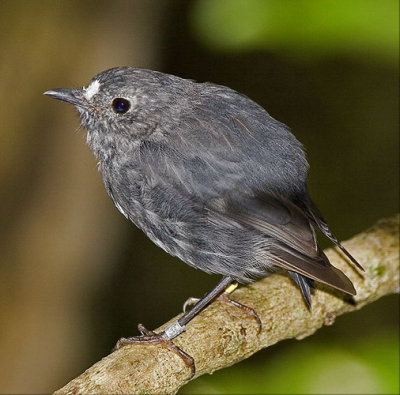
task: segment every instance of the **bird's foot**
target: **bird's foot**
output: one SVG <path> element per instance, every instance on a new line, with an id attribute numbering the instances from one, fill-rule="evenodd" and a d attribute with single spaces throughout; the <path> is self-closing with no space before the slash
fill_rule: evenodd
<path id="1" fill-rule="evenodd" d="M 238 283 L 235 282 L 228 286 L 225 290 L 217 299 L 224 302 L 232 305 L 242 310 L 249 316 L 255 320 L 258 326 L 257 334 L 261 333 L 262 327 L 262 323 L 260 319 L 255 310 L 249 307 L 231 299 L 229 295 L 238 287 Z M 200 298 L 190 297 L 185 302 L 183 306 L 183 312 L 185 313 L 188 309 L 190 307 L 194 306 L 197 302 L 201 300 Z"/>
<path id="2" fill-rule="evenodd" d="M 218 297 L 218 300 L 220 300 L 224 302 L 232 305 L 238 308 L 243 311 L 247 315 L 255 320 L 258 326 L 257 334 L 261 334 L 260 333 L 262 329 L 262 324 L 261 320 L 255 310 L 248 306 L 242 304 L 238 302 L 231 299 L 229 295 L 236 289 L 238 285 L 237 283 L 233 283 L 228 287 L 226 288 L 225 292 Z"/>
<path id="3" fill-rule="evenodd" d="M 159 344 L 163 345 L 168 348 L 175 353 L 182 359 L 185 364 L 191 371 L 191 378 L 195 373 L 195 362 L 193 358 L 173 343 L 171 339 L 177 336 L 184 331 L 184 327 L 176 328 L 180 325 L 175 321 L 170 325 L 163 331 L 159 333 L 146 329 L 142 324 L 138 324 L 138 328 L 142 335 L 140 336 L 136 336 L 124 338 L 119 339 L 113 351 L 130 344 Z"/>

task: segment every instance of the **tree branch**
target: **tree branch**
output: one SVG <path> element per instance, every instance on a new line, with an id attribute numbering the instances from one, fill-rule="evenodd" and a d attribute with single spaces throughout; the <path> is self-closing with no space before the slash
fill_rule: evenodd
<path id="1" fill-rule="evenodd" d="M 253 307 L 264 324 L 261 333 L 257 334 L 258 326 L 255 320 L 240 309 L 222 301 L 216 301 L 190 322 L 187 331 L 174 340 L 175 344 L 194 358 L 196 365 L 196 374 L 191 378 L 191 371 L 177 354 L 161 344 L 125 346 L 102 359 L 55 393 L 144 393 L 149 394 L 176 393 L 180 387 L 193 378 L 233 364 L 248 357 L 260 349 L 270 346 L 281 340 L 291 338 L 301 339 L 311 334 L 324 325 L 332 325 L 337 315 L 359 309 L 385 295 L 399 291 L 399 215 L 391 218 L 381 220 L 371 228 L 349 240 L 344 244 L 366 270 L 363 274 L 356 272 L 337 250 L 331 249 L 325 251 L 333 265 L 346 273 L 353 282 L 357 292 L 353 302 L 342 293 L 319 284 L 312 298 L 313 306 L 311 312 L 307 309 L 297 288 L 288 277 L 282 274 L 274 274 L 262 280 L 241 288 L 234 292 L 232 298 L 247 306 Z"/>

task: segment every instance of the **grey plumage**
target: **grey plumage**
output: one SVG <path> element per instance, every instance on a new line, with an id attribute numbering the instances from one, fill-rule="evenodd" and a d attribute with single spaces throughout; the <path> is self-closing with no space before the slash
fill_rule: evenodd
<path id="1" fill-rule="evenodd" d="M 302 291 L 306 301 L 310 304 L 310 289 L 315 279 L 351 294 L 356 294 L 353 285 L 344 274 L 332 266 L 317 244 L 314 228 L 318 228 L 347 254 L 354 263 L 359 265 L 335 238 L 308 195 L 306 182 L 308 166 L 302 146 L 285 125 L 275 120 L 261 107 L 247 97 L 226 87 L 208 83 L 198 83 L 170 75 L 148 70 L 127 67 L 112 69 L 96 75 L 87 89 L 53 90 L 45 93 L 51 96 L 71 103 L 77 107 L 83 125 L 87 130 L 87 141 L 98 160 L 106 189 L 120 211 L 140 228 L 161 248 L 192 266 L 209 273 L 217 273 L 246 283 L 265 276 L 277 267 L 286 269 Z"/>

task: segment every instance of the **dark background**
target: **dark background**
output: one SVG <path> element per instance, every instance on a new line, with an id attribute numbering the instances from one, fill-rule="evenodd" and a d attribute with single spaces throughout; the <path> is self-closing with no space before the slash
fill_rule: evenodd
<path id="1" fill-rule="evenodd" d="M 110 351 L 119 337 L 135 334 L 138 321 L 153 329 L 179 312 L 188 296 L 200 296 L 217 282 L 218 277 L 206 275 L 165 254 L 120 214 L 105 194 L 95 160 L 84 142 L 85 131 L 79 129 L 78 117 L 71 108 L 43 97 L 42 92 L 50 88 L 86 85 L 92 76 L 107 68 L 125 65 L 146 67 L 188 78 L 227 85 L 253 98 L 277 119 L 289 125 L 307 149 L 310 169 L 310 191 L 339 239 L 346 239 L 372 225 L 377 219 L 393 215 L 398 209 L 398 1 L 350 0 L 219 0 L 49 1 L 7 0 L 0 2 L 0 52 L 2 56 L 0 88 L 1 138 L 0 175 L 1 179 L 0 352 L 0 393 L 33 393 L 54 391 Z M 390 296 L 340 319 L 333 325 L 302 341 L 287 341 L 265 350 L 236 366 L 197 381 L 182 389 L 182 393 L 398 393 L 398 297 Z"/>

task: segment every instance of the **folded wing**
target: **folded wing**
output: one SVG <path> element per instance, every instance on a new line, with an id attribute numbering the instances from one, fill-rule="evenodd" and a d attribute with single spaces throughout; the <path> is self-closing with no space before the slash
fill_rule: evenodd
<path id="1" fill-rule="evenodd" d="M 242 194 L 236 195 L 234 199 L 232 196 L 210 202 L 208 207 L 221 215 L 240 224 L 260 232 L 269 240 L 274 241 L 265 245 L 269 247 L 262 251 L 271 262 L 275 265 L 297 274 L 292 276 L 302 289 L 307 300 L 307 282 L 297 276 L 298 275 L 321 282 L 353 295 L 356 293 L 353 284 L 341 271 L 332 266 L 326 256 L 318 246 L 314 230 L 308 217 L 300 208 L 285 198 L 264 193 L 257 196 L 246 197 Z"/>

